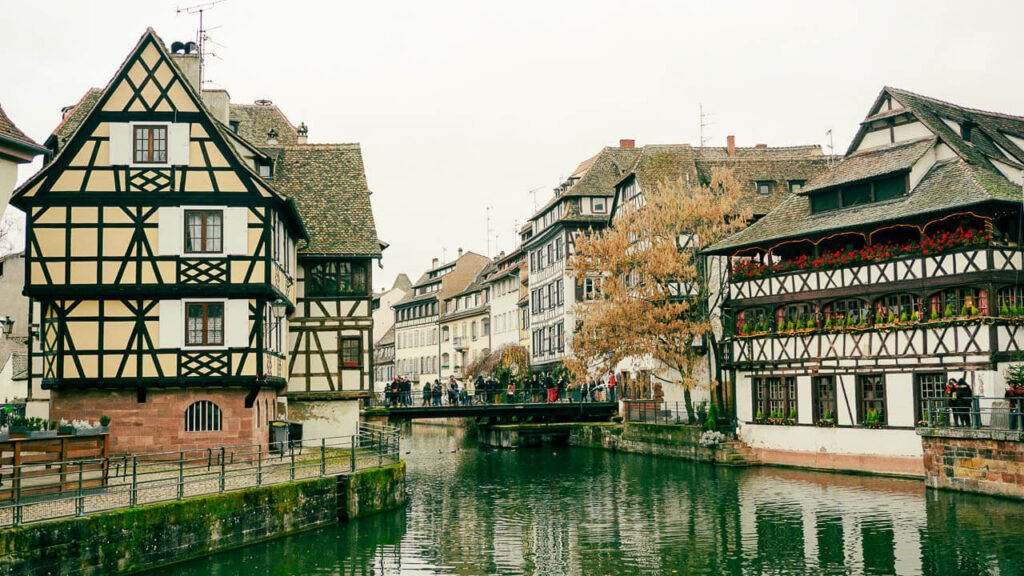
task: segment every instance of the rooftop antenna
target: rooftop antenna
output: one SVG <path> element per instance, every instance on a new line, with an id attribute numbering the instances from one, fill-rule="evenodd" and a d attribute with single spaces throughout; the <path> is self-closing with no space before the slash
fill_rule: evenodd
<path id="1" fill-rule="evenodd" d="M 708 120 L 711 115 L 711 113 L 705 114 L 703 110 L 703 105 L 699 103 L 699 117 L 700 121 L 699 126 L 699 147 L 705 147 L 710 138 L 705 138 L 704 133 L 704 129 L 712 124 Z"/>
<path id="2" fill-rule="evenodd" d="M 829 138 L 829 146 L 828 144 L 829 151 L 828 166 L 831 167 L 833 163 L 834 154 L 833 131 L 831 128 L 825 133 Z"/>
<path id="3" fill-rule="evenodd" d="M 487 247 L 487 255 L 489 259 L 491 255 L 491 233 L 492 229 L 491 224 L 491 214 L 492 206 L 486 206 L 486 213 L 487 214 L 486 221 Z"/>
<path id="4" fill-rule="evenodd" d="M 528 191 L 528 193 L 532 194 L 533 198 L 534 206 L 534 211 L 536 211 L 538 207 L 537 204 L 537 200 L 536 193 L 540 190 L 544 188 L 542 187 L 538 187 Z"/>
<path id="5" fill-rule="evenodd" d="M 183 13 L 190 14 L 199 14 L 199 27 L 196 34 L 196 41 L 200 57 L 199 68 L 200 84 L 199 88 L 201 89 L 205 81 L 205 66 L 204 61 L 207 54 L 205 47 L 205 43 L 209 38 L 207 32 L 209 31 L 204 26 L 204 12 L 227 0 L 213 0 L 208 2 L 186 7 L 177 7 L 176 12 L 177 16 Z"/>

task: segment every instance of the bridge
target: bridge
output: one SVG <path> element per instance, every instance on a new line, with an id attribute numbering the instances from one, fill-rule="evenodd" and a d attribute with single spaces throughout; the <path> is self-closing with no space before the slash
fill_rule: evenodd
<path id="1" fill-rule="evenodd" d="M 618 411 L 618 403 L 610 401 L 582 401 L 578 398 L 566 399 L 551 402 L 537 401 L 543 399 L 533 395 L 517 394 L 513 401 L 486 402 L 479 396 L 472 400 L 466 399 L 455 403 L 435 401 L 423 402 L 421 394 L 413 394 L 409 401 L 402 402 L 400 398 L 385 398 L 383 394 L 378 394 L 378 405 L 385 406 L 389 411 L 389 420 L 396 421 L 429 418 L 483 418 L 498 419 L 534 417 L 550 421 L 590 421 L 607 420 Z M 499 395 L 500 400 L 505 400 L 505 395 Z"/>

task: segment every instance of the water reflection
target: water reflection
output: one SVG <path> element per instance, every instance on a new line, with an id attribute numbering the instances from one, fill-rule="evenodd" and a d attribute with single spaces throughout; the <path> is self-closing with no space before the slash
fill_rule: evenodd
<path id="1" fill-rule="evenodd" d="M 406 510 L 289 537 L 173 567 L 166 574 L 238 574 L 454 575 L 752 574 L 1024 574 L 1023 507 L 1017 502 L 925 490 L 921 482 L 776 469 L 730 470 L 687 462 L 562 447 L 509 451 L 479 450 L 462 429 L 417 425 L 407 428 L 402 447 L 409 464 L 410 504 Z"/>

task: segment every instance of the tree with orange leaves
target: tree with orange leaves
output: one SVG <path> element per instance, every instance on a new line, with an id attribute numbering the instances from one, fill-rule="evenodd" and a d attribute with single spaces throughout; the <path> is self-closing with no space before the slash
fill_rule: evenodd
<path id="1" fill-rule="evenodd" d="M 744 190 L 728 171 L 715 170 L 707 183 L 683 177 L 663 180 L 642 190 L 641 202 L 620 205 L 610 227 L 577 239 L 570 265 L 577 282 L 598 281 L 601 288 L 593 298 L 578 305 L 575 316 L 579 319 L 572 346 L 574 357 L 566 364 L 579 377 L 602 373 L 627 358 L 650 357 L 664 365 L 684 388 L 687 411 L 694 415 L 689 390 L 697 383 L 694 374 L 704 360 L 702 350 L 694 344 L 703 341 L 710 350 L 717 350 L 719 327 L 718 312 L 724 292 L 727 270 L 721 260 L 703 255 L 698 252 L 747 226 L 752 212 L 743 202 Z"/>

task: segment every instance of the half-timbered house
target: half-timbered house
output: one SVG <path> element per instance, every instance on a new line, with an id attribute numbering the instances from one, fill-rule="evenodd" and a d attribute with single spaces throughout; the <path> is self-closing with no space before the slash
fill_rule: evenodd
<path id="1" fill-rule="evenodd" d="M 1021 170 L 1024 165 L 1024 118 L 972 109 L 888 87 L 877 96 L 843 159 L 751 226 L 713 247 L 709 253 L 729 256 L 732 264 L 725 319 L 728 334 L 727 363 L 735 382 L 740 435 L 771 462 L 916 474 L 922 473 L 921 444 L 913 431 L 916 422 L 927 417 L 928 399 L 942 395 L 946 379 L 965 377 L 978 396 L 1002 396 L 1004 363 L 1019 354 L 1024 346 L 1021 232 Z"/>
<path id="2" fill-rule="evenodd" d="M 98 419 L 102 415 L 111 416 L 112 449 L 122 453 L 262 442 L 288 379 L 286 314 L 294 308 L 294 245 L 307 237 L 294 203 L 268 183 L 240 153 L 231 135 L 211 114 L 187 72 L 194 61 L 175 62 L 159 37 L 149 28 L 105 88 L 92 92 L 66 116 L 52 141 L 55 157 L 15 192 L 11 204 L 27 212 L 25 293 L 34 301 L 30 312 L 35 334 L 31 380 L 51 393 L 51 419 Z"/>
<path id="3" fill-rule="evenodd" d="M 576 238 L 586 230 L 597 230 L 607 226 L 616 184 L 641 153 L 632 140 L 620 140 L 618 147 L 606 147 L 590 158 L 580 163 L 570 176 L 554 191 L 554 196 L 530 218 L 530 232 L 521 234 L 523 238 L 521 250 L 528 255 L 530 349 L 530 363 L 535 371 L 557 370 L 571 354 L 571 337 L 577 326 L 573 306 L 584 299 L 584 284 L 576 281 L 568 264 Z"/>

